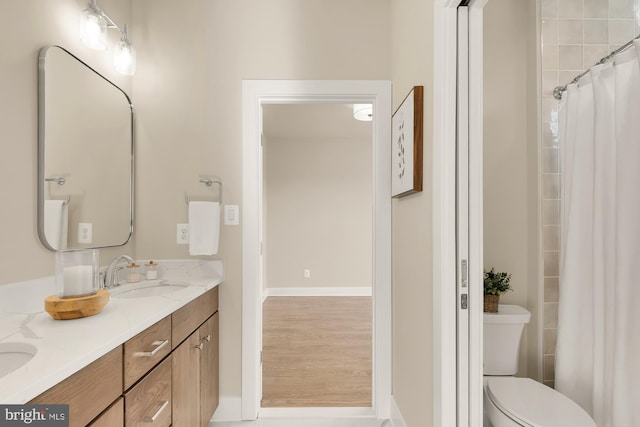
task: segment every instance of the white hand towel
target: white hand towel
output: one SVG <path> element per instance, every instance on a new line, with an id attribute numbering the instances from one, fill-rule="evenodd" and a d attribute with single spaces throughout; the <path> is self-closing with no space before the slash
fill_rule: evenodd
<path id="1" fill-rule="evenodd" d="M 47 241 L 54 250 L 67 249 L 68 219 L 68 210 L 66 200 L 45 200 L 44 215 L 44 230 Z"/>
<path id="2" fill-rule="evenodd" d="M 217 254 L 218 250 L 220 223 L 220 202 L 215 202 L 194 201 L 189 203 L 188 213 L 189 219 L 189 252 L 191 256 L 200 255 L 213 255 Z"/>

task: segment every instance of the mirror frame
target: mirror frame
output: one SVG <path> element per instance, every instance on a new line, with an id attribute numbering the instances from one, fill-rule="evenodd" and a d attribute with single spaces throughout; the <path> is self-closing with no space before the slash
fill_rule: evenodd
<path id="1" fill-rule="evenodd" d="M 38 220 L 37 231 L 40 240 L 44 247 L 52 251 L 56 251 L 47 241 L 44 229 L 44 206 L 46 185 L 45 178 L 45 117 L 46 111 L 45 92 L 45 60 L 47 51 L 52 48 L 60 49 L 69 55 L 112 86 L 124 95 L 130 109 L 131 127 L 130 142 L 130 194 L 129 231 L 126 240 L 122 243 L 99 246 L 84 246 L 80 248 L 68 248 L 72 249 L 97 249 L 124 246 L 130 241 L 133 234 L 134 222 L 134 193 L 135 171 L 135 111 L 130 98 L 127 93 L 93 68 L 63 47 L 56 45 L 41 47 L 38 58 L 38 142 L 37 203 L 37 216 Z"/>

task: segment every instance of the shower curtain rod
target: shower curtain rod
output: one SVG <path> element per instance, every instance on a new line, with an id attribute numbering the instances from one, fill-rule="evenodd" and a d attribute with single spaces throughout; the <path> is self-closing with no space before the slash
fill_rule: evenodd
<path id="1" fill-rule="evenodd" d="M 635 40 L 640 39 L 640 34 L 633 39 L 623 45 L 606 56 L 602 58 L 591 67 L 585 71 L 574 78 L 570 83 L 563 85 L 558 86 L 554 88 L 553 93 L 554 98 L 558 100 L 562 99 L 562 94 L 567 88 L 568 84 L 573 84 L 578 82 L 580 78 L 584 76 L 590 72 L 592 68 L 598 65 L 603 64 L 612 59 L 616 55 L 624 51 L 633 45 Z"/>

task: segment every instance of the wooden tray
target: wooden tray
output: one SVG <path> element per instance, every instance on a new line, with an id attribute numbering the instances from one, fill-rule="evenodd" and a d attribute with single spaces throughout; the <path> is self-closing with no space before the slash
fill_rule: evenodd
<path id="1" fill-rule="evenodd" d="M 61 298 L 56 295 L 52 295 L 45 298 L 45 309 L 55 320 L 67 320 L 91 316 L 100 313 L 109 300 L 110 296 L 109 291 L 101 289 L 95 294 L 81 297 Z"/>

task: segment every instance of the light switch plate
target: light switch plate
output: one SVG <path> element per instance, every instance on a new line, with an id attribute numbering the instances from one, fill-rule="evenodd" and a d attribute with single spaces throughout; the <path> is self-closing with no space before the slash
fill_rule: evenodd
<path id="1" fill-rule="evenodd" d="M 224 205 L 224 225 L 239 225 L 239 205 Z"/>

